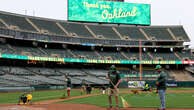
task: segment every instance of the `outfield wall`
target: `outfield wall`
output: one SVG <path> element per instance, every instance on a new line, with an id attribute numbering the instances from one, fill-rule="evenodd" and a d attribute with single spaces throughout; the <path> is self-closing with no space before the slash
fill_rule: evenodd
<path id="1" fill-rule="evenodd" d="M 175 81 L 171 80 L 173 81 L 167 81 L 167 87 L 194 87 L 194 81 Z M 128 88 L 129 87 L 128 82 L 129 81 L 124 81 L 120 83 L 119 87 L 122 88 Z M 146 81 L 146 83 L 147 83 L 152 87 L 156 87 L 156 81 Z"/>
<path id="2" fill-rule="evenodd" d="M 194 87 L 194 81 L 167 81 L 167 86 L 170 87 Z M 145 81 L 153 87 L 155 87 L 156 81 Z"/>

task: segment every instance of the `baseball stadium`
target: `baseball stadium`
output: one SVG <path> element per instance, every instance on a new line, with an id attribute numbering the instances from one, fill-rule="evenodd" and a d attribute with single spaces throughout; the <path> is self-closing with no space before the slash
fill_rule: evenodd
<path id="1" fill-rule="evenodd" d="M 188 45 L 183 45 L 191 41 L 185 30 L 184 25 L 151 25 L 151 5 L 140 3 L 129 3 L 122 0 L 68 0 L 67 20 L 60 20 L 19 14 L 0 10 L 0 110 L 194 110 L 194 52 Z"/>

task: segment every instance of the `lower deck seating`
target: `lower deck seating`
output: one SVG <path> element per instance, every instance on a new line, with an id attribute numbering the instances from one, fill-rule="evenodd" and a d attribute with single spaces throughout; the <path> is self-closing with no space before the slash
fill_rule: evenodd
<path id="1" fill-rule="evenodd" d="M 118 51 L 113 52 L 111 51 L 105 52 L 107 51 L 98 51 L 98 52 L 102 57 L 102 59 L 107 59 L 105 58 L 111 57 L 111 59 L 116 60 L 127 60 L 127 58 L 126 58 Z"/>
<path id="2" fill-rule="evenodd" d="M 35 67 L 22 67 L 4 66 L 0 66 L 0 86 L 4 87 L 5 86 L 9 86 L 26 87 L 34 85 L 62 85 L 62 86 L 66 84 L 66 75 L 69 75 L 72 80 L 72 84 L 80 85 L 83 79 L 84 80 L 85 80 L 87 85 L 88 84 L 108 84 L 109 82 L 106 78 L 106 76 L 108 72 L 109 71 L 104 69 L 84 68 L 66 68 L 68 67 L 62 68 L 55 68 Z M 132 80 L 139 80 L 139 78 L 140 74 L 138 68 L 137 70 L 131 69 L 127 69 L 129 70 L 118 70 L 120 74 L 123 79 Z M 142 76 L 143 80 L 156 80 L 159 74 L 153 69 L 149 70 L 143 70 Z M 164 71 L 167 73 L 168 79 L 169 80 L 174 80 L 173 76 L 170 75 L 168 71 Z"/>
<path id="3" fill-rule="evenodd" d="M 152 80 L 156 80 L 159 74 L 158 72 L 153 69 L 154 70 L 143 70 L 142 73 L 142 78 L 145 79 Z M 139 70 L 123 70 L 119 72 L 122 74 L 126 74 L 123 76 L 126 77 L 130 79 L 138 78 L 137 79 L 140 77 L 140 73 Z M 165 71 L 167 74 L 167 76 L 169 80 L 174 78 L 166 71 Z"/>
<path id="4" fill-rule="evenodd" d="M 184 58 L 190 58 L 187 60 L 191 59 L 189 60 L 194 60 L 194 55 L 189 51 L 184 51 L 180 52 L 177 52 L 177 53 L 184 61 Z"/>
<path id="5" fill-rule="evenodd" d="M 139 52 L 124 52 L 125 55 L 131 60 L 139 60 L 140 59 L 139 54 Z M 142 60 L 152 60 L 151 57 L 148 56 L 148 54 L 143 52 L 142 55 Z"/>
<path id="6" fill-rule="evenodd" d="M 151 53 L 151 54 L 154 58 L 155 59 L 159 58 L 160 59 L 161 57 L 161 60 L 180 60 L 175 54 L 170 52 L 168 53 L 163 53 L 159 52 L 161 53 L 155 52 L 157 53 Z"/>
<path id="7" fill-rule="evenodd" d="M 53 57 L 66 58 L 75 58 L 65 49 L 43 49 L 49 56 Z"/>
<path id="8" fill-rule="evenodd" d="M 71 68 L 52 68 L 34 67 L 16 67 L 0 66 L 0 87 L 10 86 L 13 87 L 17 86 L 19 87 L 37 85 L 65 85 L 66 83 L 66 77 L 64 76 L 68 75 L 70 76 L 72 80 L 72 84 L 81 84 L 81 82 L 84 78 L 86 80 L 87 84 L 108 84 L 108 82 L 105 78 L 104 74 L 108 73 L 103 70 L 102 71 L 103 75 L 99 74 L 98 76 L 98 73 L 100 73 L 100 70 L 94 71 L 96 70 L 91 69 L 87 69 Z M 84 72 L 87 71 L 89 72 Z"/>
<path id="9" fill-rule="evenodd" d="M 99 59 L 99 56 L 97 54 L 96 55 L 94 51 L 84 50 L 70 50 L 78 57 L 76 58 L 90 59 Z"/>

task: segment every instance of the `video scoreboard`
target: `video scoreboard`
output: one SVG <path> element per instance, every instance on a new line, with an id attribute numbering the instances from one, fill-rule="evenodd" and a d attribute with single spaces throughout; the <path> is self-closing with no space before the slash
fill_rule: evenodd
<path id="1" fill-rule="evenodd" d="M 93 22 L 107 23 L 128 24 L 146 25 L 150 25 L 150 4 L 145 4 L 131 3 L 119 2 L 111 1 L 91 0 L 68 0 L 68 20 L 70 21 L 74 21 Z"/>

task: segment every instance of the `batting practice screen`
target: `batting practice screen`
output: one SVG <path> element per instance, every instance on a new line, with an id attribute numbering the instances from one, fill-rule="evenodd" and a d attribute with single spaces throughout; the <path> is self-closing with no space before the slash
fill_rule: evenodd
<path id="1" fill-rule="evenodd" d="M 150 25 L 150 4 L 142 4 L 130 3 L 116 2 L 106 1 L 88 0 L 68 0 L 68 20 L 71 21 L 76 21 L 95 22 L 114 23 L 134 24 L 145 25 Z"/>

